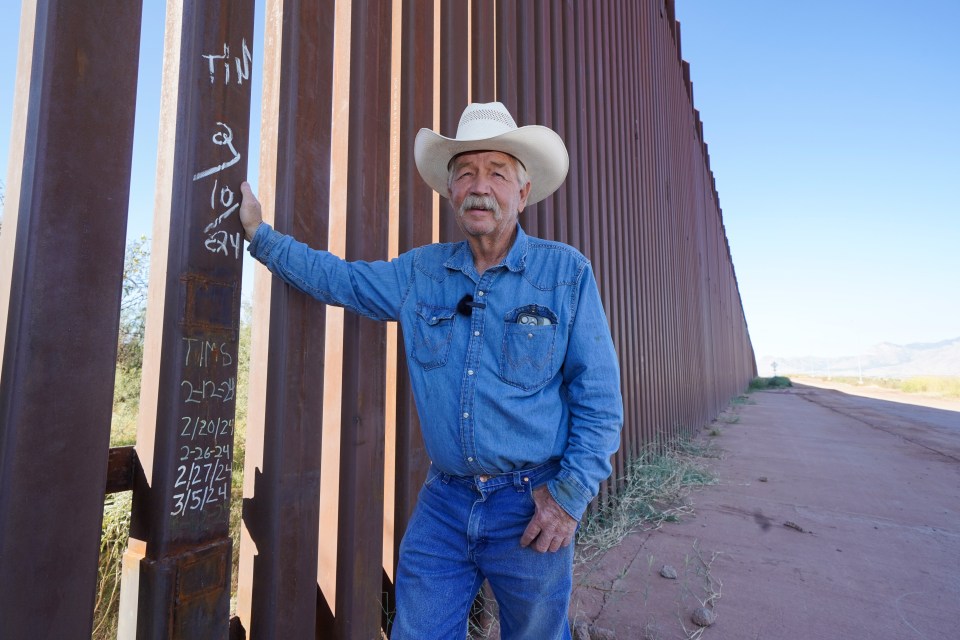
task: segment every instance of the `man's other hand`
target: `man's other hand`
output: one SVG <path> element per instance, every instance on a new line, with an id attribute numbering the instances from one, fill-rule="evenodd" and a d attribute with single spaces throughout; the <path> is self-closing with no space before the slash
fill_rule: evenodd
<path id="1" fill-rule="evenodd" d="M 549 492 L 547 486 L 543 485 L 534 490 L 533 496 L 536 507 L 535 514 L 528 525 L 521 539 L 521 546 L 526 547 L 532 544 L 534 549 L 539 552 L 555 552 L 562 547 L 568 547 L 573 541 L 577 526 L 577 521 L 564 511 Z"/>
<path id="2" fill-rule="evenodd" d="M 241 185 L 242 202 L 239 211 L 239 217 L 244 229 L 245 236 L 248 241 L 252 241 L 257 229 L 262 221 L 262 213 L 261 206 L 248 182 L 244 181 Z"/>

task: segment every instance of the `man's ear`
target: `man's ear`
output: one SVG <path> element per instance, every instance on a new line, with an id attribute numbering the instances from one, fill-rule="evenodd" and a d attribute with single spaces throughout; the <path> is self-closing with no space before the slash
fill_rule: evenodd
<path id="1" fill-rule="evenodd" d="M 520 201 L 518 207 L 518 214 L 524 210 L 531 188 L 531 182 L 527 181 L 525 185 L 520 191 Z"/>

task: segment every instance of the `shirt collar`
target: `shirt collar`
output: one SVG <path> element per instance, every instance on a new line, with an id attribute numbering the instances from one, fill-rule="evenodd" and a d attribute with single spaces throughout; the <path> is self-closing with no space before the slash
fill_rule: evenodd
<path id="1" fill-rule="evenodd" d="M 515 240 L 507 255 L 501 263 L 509 270 L 513 272 L 524 271 L 529 241 L 528 237 L 518 222 L 516 229 L 517 233 Z M 473 270 L 473 257 L 469 245 L 466 241 L 460 241 L 456 249 L 444 263 L 445 267 L 467 273 Z"/>

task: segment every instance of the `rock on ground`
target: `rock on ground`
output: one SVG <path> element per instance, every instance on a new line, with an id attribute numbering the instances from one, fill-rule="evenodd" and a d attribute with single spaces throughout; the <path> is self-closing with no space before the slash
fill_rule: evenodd
<path id="1" fill-rule="evenodd" d="M 715 612 L 705 607 L 700 607 L 694 611 L 691 617 L 692 621 L 699 626 L 706 627 L 710 626 L 715 623 L 717 617 Z"/>

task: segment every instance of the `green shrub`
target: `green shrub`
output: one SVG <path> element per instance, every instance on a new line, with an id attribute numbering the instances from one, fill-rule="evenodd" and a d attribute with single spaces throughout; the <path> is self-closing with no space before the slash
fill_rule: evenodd
<path id="1" fill-rule="evenodd" d="M 914 376 L 905 378 L 883 377 L 867 377 L 861 378 L 849 376 L 810 376 L 814 379 L 859 386 L 865 385 L 894 390 L 910 394 L 924 394 L 938 397 L 951 398 L 960 398 L 960 377 L 954 376 Z"/>
<path id="2" fill-rule="evenodd" d="M 929 394 L 946 397 L 960 398 L 960 378 L 955 377 L 935 376 L 919 376 L 906 379 L 899 382 L 899 389 L 904 392 L 909 393 Z"/>
<path id="3" fill-rule="evenodd" d="M 749 385 L 750 390 L 778 389 L 792 387 L 792 383 L 789 378 L 782 376 L 775 376 L 771 377 L 757 377 L 752 380 Z"/>

